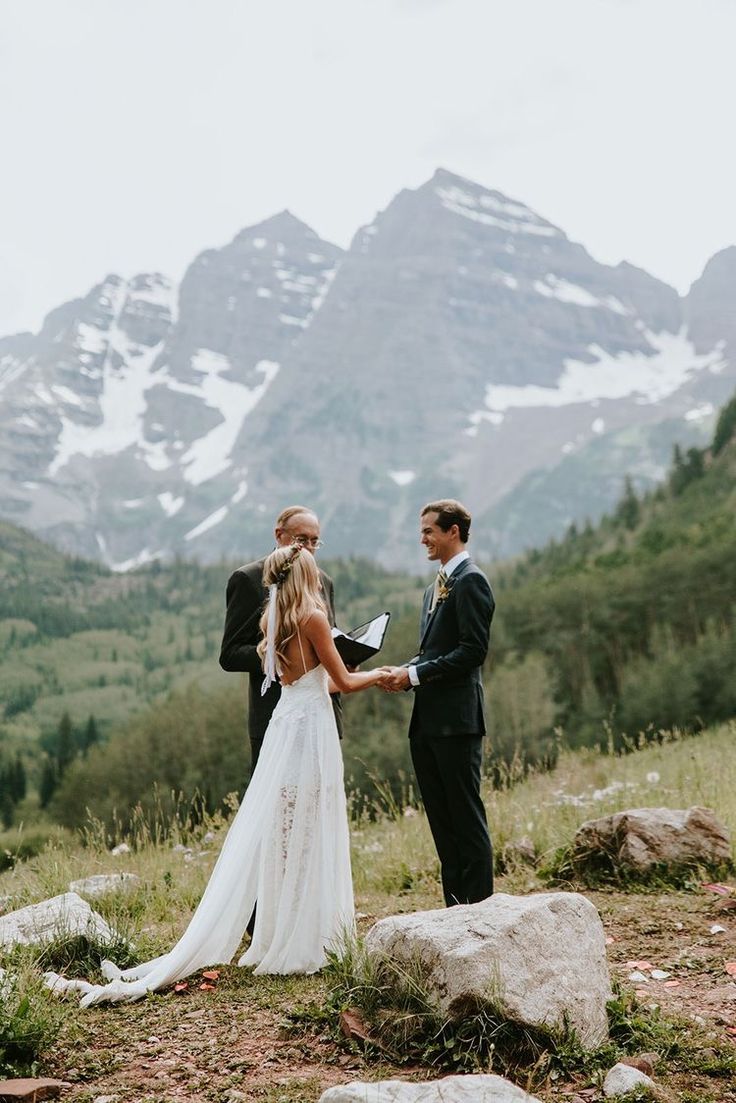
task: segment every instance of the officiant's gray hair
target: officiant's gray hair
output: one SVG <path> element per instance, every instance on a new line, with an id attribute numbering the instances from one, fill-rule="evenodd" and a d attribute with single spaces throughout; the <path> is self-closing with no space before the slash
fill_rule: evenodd
<path id="1" fill-rule="evenodd" d="M 468 543 L 471 520 L 471 515 L 464 505 L 455 499 L 446 499 L 428 503 L 421 509 L 421 517 L 431 512 L 436 512 L 438 515 L 436 523 L 443 532 L 447 532 L 455 523 L 458 527 L 461 543 Z"/>
<path id="2" fill-rule="evenodd" d="M 313 517 L 318 520 L 317 515 L 312 508 L 300 505 L 294 505 L 285 508 L 276 519 L 274 528 L 279 529 L 283 528 L 296 516 L 305 514 Z"/>

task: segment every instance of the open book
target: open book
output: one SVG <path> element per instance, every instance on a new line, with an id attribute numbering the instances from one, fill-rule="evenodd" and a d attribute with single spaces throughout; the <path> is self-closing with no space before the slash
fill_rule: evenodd
<path id="1" fill-rule="evenodd" d="M 375 655 L 381 649 L 390 617 L 390 612 L 383 612 L 371 620 L 346 633 L 337 628 L 332 628 L 332 634 L 336 647 L 344 662 L 349 666 L 356 666 Z"/>

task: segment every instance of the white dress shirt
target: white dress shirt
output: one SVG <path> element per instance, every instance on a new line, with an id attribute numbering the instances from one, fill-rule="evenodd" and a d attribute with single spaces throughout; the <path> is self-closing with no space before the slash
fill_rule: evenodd
<path id="1" fill-rule="evenodd" d="M 439 568 L 444 571 L 445 575 L 448 580 L 459 565 L 470 557 L 467 550 L 463 550 L 454 556 Z M 412 686 L 417 686 L 420 684 L 415 665 L 407 667 L 410 682 Z"/>

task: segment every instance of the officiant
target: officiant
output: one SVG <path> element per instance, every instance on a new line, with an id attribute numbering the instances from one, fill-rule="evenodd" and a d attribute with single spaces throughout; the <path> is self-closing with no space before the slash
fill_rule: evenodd
<path id="1" fill-rule="evenodd" d="M 249 674 L 248 725 L 251 753 L 251 771 L 255 770 L 266 729 L 281 693 L 281 686 L 275 681 L 262 697 L 261 690 L 264 674 L 256 648 L 260 640 L 259 621 L 268 595 L 262 580 L 265 556 L 235 570 L 227 582 L 225 624 L 219 661 L 223 670 L 230 672 L 245 672 Z M 276 519 L 274 533 L 276 547 L 297 544 L 314 555 L 321 545 L 319 519 L 312 509 L 300 505 L 292 505 L 283 510 Z M 335 624 L 333 580 L 320 569 L 322 589 L 331 625 Z M 338 732 L 342 738 L 342 710 L 339 693 L 332 696 Z"/>

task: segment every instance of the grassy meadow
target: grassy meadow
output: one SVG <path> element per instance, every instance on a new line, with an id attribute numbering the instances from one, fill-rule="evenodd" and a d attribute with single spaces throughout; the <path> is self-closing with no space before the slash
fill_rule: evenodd
<path id="1" fill-rule="evenodd" d="M 197 976 L 184 993 L 155 995 L 137 1005 L 85 1011 L 40 992 L 32 974 L 38 967 L 38 952 L 24 949 L 4 955 L 7 972 L 19 971 L 33 999 L 29 1013 L 44 1025 L 33 1068 L 72 1080 L 71 1100 L 89 1101 L 107 1091 L 148 1103 L 179 1097 L 186 1084 L 187 1098 L 221 1100 L 235 1087 L 248 1100 L 310 1101 L 332 1082 L 397 1075 L 421 1078 L 439 1075 L 438 1056 L 406 1065 L 393 1056 L 339 1040 L 337 988 L 329 969 L 316 977 L 258 978 L 235 967 L 223 968 L 210 989 L 200 990 Z M 736 725 L 730 724 L 688 738 L 669 733 L 662 741 L 622 755 L 592 750 L 562 751 L 553 771 L 531 774 L 508 789 L 486 789 L 485 796 L 499 867 L 498 892 L 525 893 L 549 889 L 539 872 L 545 858 L 570 841 L 577 826 L 586 819 L 630 806 L 713 807 L 736 839 Z M 735 1097 L 724 1093 L 725 1076 L 736 1074 L 736 1048 L 722 1026 L 729 1019 L 697 995 L 697 984 L 717 980 L 723 957 L 736 958 L 736 924 L 726 922 L 727 930 L 706 963 L 691 946 L 705 945 L 714 897 L 700 890 L 697 872 L 688 891 L 623 893 L 617 890 L 592 893 L 609 935 L 612 969 L 620 984 L 633 1044 L 650 1032 L 651 1048 L 664 1048 L 666 1059 L 659 1081 L 678 1090 L 678 1100 L 720 1103 Z M 135 820 L 125 838 L 112 836 L 98 823 L 89 823 L 82 846 L 76 833 L 60 831 L 39 855 L 0 875 L 0 893 L 6 911 L 66 891 L 70 881 L 96 873 L 131 872 L 141 880 L 91 903 L 121 936 L 112 954 L 122 964 L 165 951 L 184 929 L 206 882 L 227 828 L 227 817 L 217 814 L 193 828 L 168 821 L 152 831 L 150 817 Z M 389 796 L 380 808 L 357 819 L 352 828 L 352 858 L 360 931 L 380 916 L 442 906 L 437 861 L 423 812 L 391 803 Z M 527 1069 L 527 1081 L 541 1099 L 573 1099 L 579 1090 L 597 1085 L 614 1049 L 581 1064 L 568 1055 L 544 1074 Z M 627 958 L 649 957 L 683 979 L 683 990 L 659 991 L 657 1002 L 632 995 Z M 65 946 L 62 940 L 45 953 L 42 967 L 89 974 L 100 948 Z M 509 845 L 525 837 L 533 841 L 536 863 L 508 859 Z M 4 833 L 0 845 L 12 851 L 22 839 L 22 829 Z M 694 1053 L 706 1044 L 715 1055 L 706 1068 Z M 14 1022 L 14 993 L 4 1001 L 5 1021 Z M 126 841 L 130 852 L 113 856 L 111 845 Z M 696 1049 L 687 1048 L 684 1035 L 695 1030 Z M 687 936 L 686 950 L 677 953 L 674 939 Z M 131 1054 L 146 1067 L 132 1070 Z M 561 1068 L 570 1091 L 561 1093 Z"/>
<path id="2" fill-rule="evenodd" d="M 736 833 L 736 399 L 721 412 L 711 448 L 677 453 L 667 483 L 640 499 L 628 484 L 618 508 L 595 528 L 571 526 L 563 539 L 488 570 L 498 602 L 485 672 L 489 732 L 485 794 L 495 848 L 499 891 L 523 893 L 547 889 L 554 857 L 584 820 L 629 807 L 707 805 Z M 0 521 L 0 821 L 0 898 L 4 912 L 66 891 L 71 881 L 96 873 L 131 872 L 140 880 L 94 903 L 119 934 L 110 956 L 146 958 L 165 951 L 183 930 L 209 876 L 230 815 L 248 774 L 244 677 L 221 673 L 217 662 L 229 565 L 156 564 L 124 576 L 56 552 L 22 530 Z M 340 1040 L 338 1013 L 352 1002 L 345 969 L 335 966 L 316 977 L 261 978 L 224 966 L 213 983 L 195 977 L 182 993 L 153 996 L 137 1006 L 82 1012 L 72 1003 L 57 1003 L 39 988 L 38 967 L 94 974 L 101 947 L 59 940 L 42 954 L 26 948 L 6 955 L 0 987 L 0 1067 L 57 1074 L 71 1081 L 74 1103 L 90 1103 L 101 1094 L 148 1103 L 177 1099 L 247 1101 L 310 1103 L 331 1083 L 399 1074 L 413 1077 L 490 1064 L 494 1049 L 443 1028 L 410 1054 Z M 602 1073 L 617 1054 L 656 1049 L 663 1062 L 657 1076 L 681 1103 L 736 1103 L 736 988 L 728 965 L 736 964 L 736 887 L 724 886 L 714 895 L 701 888 L 707 872 L 695 870 L 688 884 L 651 884 L 631 893 L 614 886 L 589 892 L 603 917 L 618 994 L 612 1045 L 590 1059 L 559 1049 L 514 1070 L 514 1078 L 548 1101 L 596 1099 Z M 411 779 L 406 733 L 412 697 L 370 691 L 346 700 L 344 754 L 352 817 L 353 867 L 360 931 L 380 916 L 442 906 L 437 859 Z M 402 662 L 414 653 L 423 580 L 385 571 L 363 560 L 323 564 L 334 577 L 340 626 L 350 627 L 387 608 L 394 614 L 381 661 Z M 646 980 L 633 992 L 630 963 L 645 958 L 665 969 L 678 982 L 668 989 Z"/>

